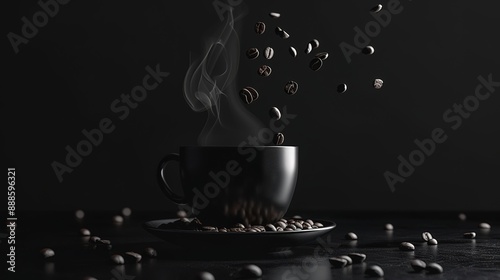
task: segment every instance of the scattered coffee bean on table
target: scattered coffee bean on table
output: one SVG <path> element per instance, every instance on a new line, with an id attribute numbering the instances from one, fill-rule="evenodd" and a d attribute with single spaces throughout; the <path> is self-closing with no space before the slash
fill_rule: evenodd
<path id="1" fill-rule="evenodd" d="M 117 224 L 119 224 L 123 223 L 124 220 L 122 216 L 118 215 L 115 215 L 113 218 L 113 222 Z"/>
<path id="2" fill-rule="evenodd" d="M 285 93 L 290 94 L 288 95 L 293 95 L 297 93 L 298 89 L 298 83 L 297 83 L 294 81 L 288 81 L 285 85 L 284 89 Z"/>
<path id="3" fill-rule="evenodd" d="M 314 49 L 319 47 L 320 44 L 318 40 L 317 39 L 314 39 L 308 43 L 311 44 L 312 48 L 314 48 Z"/>
<path id="4" fill-rule="evenodd" d="M 200 272 L 196 277 L 195 279 L 198 280 L 215 280 L 215 277 L 209 272 Z"/>
<path id="5" fill-rule="evenodd" d="M 435 239 L 433 238 L 427 241 L 428 245 L 437 245 L 438 243 L 439 242 Z"/>
<path id="6" fill-rule="evenodd" d="M 275 29 L 275 33 L 283 39 L 287 39 L 291 36 L 288 33 L 281 28 L 280 27 L 276 27 Z"/>
<path id="7" fill-rule="evenodd" d="M 465 221 L 467 218 L 466 214 L 462 213 L 461 212 L 458 216 L 461 221 Z"/>
<path id="8" fill-rule="evenodd" d="M 392 224 L 388 223 L 386 224 L 385 224 L 384 228 L 386 231 L 390 231 L 394 230 L 394 228 Z"/>
<path id="9" fill-rule="evenodd" d="M 371 265 L 366 268 L 365 273 L 366 275 L 374 277 L 382 277 L 384 276 L 384 272 L 382 268 L 380 266 L 376 265 Z"/>
<path id="10" fill-rule="evenodd" d="M 428 264 L 427 265 L 425 269 L 430 274 L 438 274 L 443 273 L 443 270 L 442 266 L 436 263 L 430 263 Z"/>
<path id="11" fill-rule="evenodd" d="M 340 255 L 342 256 L 338 256 L 338 258 L 341 258 L 346 260 L 347 261 L 346 265 L 350 265 L 354 262 L 353 261 L 349 256 L 345 255 Z"/>
<path id="12" fill-rule="evenodd" d="M 269 16 L 272 18 L 279 18 L 280 17 L 280 13 L 275 12 L 271 12 L 270 14 L 269 12 Z"/>
<path id="13" fill-rule="evenodd" d="M 423 232 L 421 236 L 423 237 L 421 238 L 425 241 L 428 241 L 433 238 L 431 234 L 432 233 L 427 232 Z"/>
<path id="14" fill-rule="evenodd" d="M 476 233 L 474 232 L 467 232 L 462 235 L 466 238 L 473 239 L 476 237 Z"/>
<path id="15" fill-rule="evenodd" d="M 124 258 L 127 263 L 139 263 L 141 261 L 142 257 L 141 255 L 135 252 L 128 251 L 130 252 L 124 252 Z"/>
<path id="16" fill-rule="evenodd" d="M 400 245 L 400 250 L 405 251 L 413 251 L 415 250 L 415 246 L 412 243 L 408 242 L 402 242 Z"/>
<path id="17" fill-rule="evenodd" d="M 314 59 L 310 61 L 309 65 L 310 69 L 312 69 L 314 71 L 319 71 L 317 70 L 321 69 L 322 65 L 323 65 L 323 61 L 322 60 L 318 58 L 314 58 Z"/>
<path id="18" fill-rule="evenodd" d="M 132 212 L 131 208 L 127 207 L 124 207 L 122 210 L 122 215 L 125 217 L 129 217 L 132 213 Z"/>
<path id="19" fill-rule="evenodd" d="M 255 101 L 259 98 L 259 94 L 258 91 L 254 88 L 250 86 L 248 86 L 244 88 L 247 89 L 250 93 L 253 99 L 253 101 Z"/>
<path id="20" fill-rule="evenodd" d="M 410 262 L 411 267 L 415 270 L 413 271 L 419 272 L 423 271 L 426 267 L 426 263 L 424 261 L 417 259 L 415 259 Z"/>
<path id="21" fill-rule="evenodd" d="M 361 263 L 365 261 L 366 257 L 366 255 L 365 254 L 357 253 L 349 253 L 348 255 L 352 260 L 353 263 Z"/>
<path id="22" fill-rule="evenodd" d="M 273 141 L 275 145 L 282 145 L 284 142 L 284 135 L 281 133 L 277 133 L 274 137 Z"/>
<path id="23" fill-rule="evenodd" d="M 353 232 L 349 232 L 345 235 L 345 239 L 350 240 L 356 240 L 358 239 L 357 235 Z"/>
<path id="24" fill-rule="evenodd" d="M 91 233 L 88 229 L 84 228 L 83 227 L 80 231 L 81 235 L 84 236 L 90 236 L 91 234 Z"/>
<path id="25" fill-rule="evenodd" d="M 347 84 L 339 84 L 337 87 L 337 91 L 338 93 L 342 93 L 346 92 L 348 87 L 347 88 Z"/>
<path id="26" fill-rule="evenodd" d="M 154 248 L 150 247 L 146 247 L 144 250 L 144 255 L 151 258 L 153 257 L 157 257 L 157 252 Z"/>
<path id="27" fill-rule="evenodd" d="M 269 111 L 269 116 L 274 119 L 278 120 L 281 119 L 281 114 L 280 110 L 276 107 L 272 107 Z"/>
<path id="28" fill-rule="evenodd" d="M 315 56 L 315 57 L 320 59 L 324 61 L 325 60 L 327 59 L 329 55 L 328 52 L 319 52 L 321 53 L 317 53 Z"/>
<path id="29" fill-rule="evenodd" d="M 291 46 L 289 48 L 289 53 L 293 56 L 291 57 L 295 57 L 297 56 L 297 52 L 295 48 Z"/>
<path id="30" fill-rule="evenodd" d="M 254 29 L 257 34 L 263 34 L 265 32 L 266 28 L 266 26 L 264 22 L 257 22 Z"/>
<path id="31" fill-rule="evenodd" d="M 367 47 L 363 48 L 362 53 L 368 55 L 372 55 L 375 51 L 375 49 L 371 46 L 365 46 Z"/>
<path id="32" fill-rule="evenodd" d="M 266 47 L 264 51 L 264 55 L 266 59 L 270 59 L 274 56 L 274 52 L 273 48 L 269 47 Z"/>
<path id="33" fill-rule="evenodd" d="M 56 254 L 55 253 L 52 249 L 48 248 L 44 248 L 40 250 L 40 253 L 43 258 L 47 259 L 52 257 Z"/>
<path id="34" fill-rule="evenodd" d="M 76 210 L 75 213 L 75 217 L 78 219 L 83 219 L 85 215 L 85 212 L 84 211 L 79 209 L 80 210 Z"/>
<path id="35" fill-rule="evenodd" d="M 383 6 L 381 4 L 377 4 L 379 5 L 373 7 L 373 8 L 370 9 L 371 12 L 376 13 L 380 12 L 382 10 Z"/>
<path id="36" fill-rule="evenodd" d="M 248 89 L 244 88 L 240 91 L 240 96 L 245 103 L 247 104 L 251 104 L 254 100 L 252 96 L 252 95 Z"/>
<path id="37" fill-rule="evenodd" d="M 311 52 L 313 48 L 312 44 L 310 43 L 308 43 L 304 51 L 306 55 L 307 54 L 311 53 Z"/>
<path id="38" fill-rule="evenodd" d="M 125 262 L 124 258 L 121 255 L 115 254 L 110 257 L 110 258 L 113 263 L 119 265 L 124 264 Z"/>
<path id="39" fill-rule="evenodd" d="M 487 223 L 483 223 L 485 222 L 481 223 L 477 226 L 481 229 L 491 229 L 491 225 Z"/>
<path id="40" fill-rule="evenodd" d="M 252 59 L 252 60 L 257 58 L 259 55 L 260 54 L 258 49 L 256 48 L 249 48 L 246 52 L 246 54 L 247 58 Z"/>
<path id="41" fill-rule="evenodd" d="M 341 268 L 346 266 L 347 264 L 347 260 L 342 258 L 332 257 L 328 259 L 330 260 L 329 261 L 332 266 L 332 267 L 337 268 Z"/>
<path id="42" fill-rule="evenodd" d="M 260 76 L 267 77 L 271 74 L 272 70 L 270 66 L 266 65 L 262 65 L 258 70 L 258 73 Z"/>
<path id="43" fill-rule="evenodd" d="M 379 79 L 375 79 L 373 83 L 374 88 L 377 89 L 381 89 L 383 85 L 383 80 Z"/>
<path id="44" fill-rule="evenodd" d="M 258 278 L 262 277 L 262 271 L 260 267 L 256 265 L 252 264 L 247 264 L 249 265 L 246 265 L 236 272 L 233 276 L 236 278 Z"/>

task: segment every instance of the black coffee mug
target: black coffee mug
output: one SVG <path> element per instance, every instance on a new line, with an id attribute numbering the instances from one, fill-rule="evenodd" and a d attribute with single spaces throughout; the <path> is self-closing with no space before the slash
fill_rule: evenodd
<path id="1" fill-rule="evenodd" d="M 169 154 L 159 163 L 158 178 L 160 187 L 164 194 L 189 214 L 198 217 L 204 225 L 229 226 L 239 223 L 254 225 L 272 223 L 282 218 L 288 208 L 294 192 L 298 173 L 298 146 L 272 146 L 230 147 L 192 146 L 190 147 L 180 147 L 180 154 Z M 180 173 L 183 195 L 176 194 L 165 180 L 164 171 L 167 164 L 173 161 L 178 161 L 180 166 Z"/>

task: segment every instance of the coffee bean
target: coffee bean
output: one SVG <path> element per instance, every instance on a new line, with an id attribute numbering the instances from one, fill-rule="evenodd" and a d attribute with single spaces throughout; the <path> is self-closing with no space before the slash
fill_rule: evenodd
<path id="1" fill-rule="evenodd" d="M 358 238 L 356 234 L 352 232 L 348 232 L 345 236 L 345 239 L 350 240 L 357 240 Z"/>
<path id="2" fill-rule="evenodd" d="M 298 89 L 298 83 L 297 83 L 294 81 L 290 81 L 286 83 L 284 89 L 285 93 L 290 94 L 288 95 L 293 95 L 297 93 Z"/>
<path id="3" fill-rule="evenodd" d="M 466 238 L 473 239 L 476 237 L 476 233 L 474 232 L 467 232 L 462 235 Z"/>
<path id="4" fill-rule="evenodd" d="M 190 222 L 191 221 L 187 218 L 186 217 L 179 219 L 179 221 L 185 224 L 189 224 Z"/>
<path id="5" fill-rule="evenodd" d="M 347 91 L 347 84 L 339 84 L 337 87 L 337 92 L 339 93 L 343 93 Z"/>
<path id="6" fill-rule="evenodd" d="M 352 260 L 353 263 L 360 263 L 364 262 L 365 258 L 366 260 L 366 256 L 365 254 L 357 253 L 349 253 L 348 255 Z"/>
<path id="7" fill-rule="evenodd" d="M 305 223 L 301 226 L 303 226 L 303 229 L 311 229 L 312 227 L 310 224 L 306 223 Z"/>
<path id="8" fill-rule="evenodd" d="M 257 34 L 263 34 L 265 32 L 266 26 L 264 22 L 257 22 L 254 29 Z"/>
<path id="9" fill-rule="evenodd" d="M 42 257 L 46 259 L 55 256 L 55 252 L 51 249 L 49 248 L 44 248 L 40 250 L 40 253 Z"/>
<path id="10" fill-rule="evenodd" d="M 315 225 L 313 226 L 319 227 L 317 228 L 321 228 L 324 227 L 322 223 L 317 222 L 313 224 Z"/>
<path id="11" fill-rule="evenodd" d="M 208 226 L 203 226 L 202 229 L 204 231 L 217 231 L 217 228 L 216 227 Z"/>
<path id="12" fill-rule="evenodd" d="M 122 216 L 118 215 L 116 215 L 113 217 L 113 221 L 115 224 L 119 224 L 123 223 L 124 220 Z"/>
<path id="13" fill-rule="evenodd" d="M 381 4 L 377 4 L 379 5 L 373 7 L 373 8 L 370 9 L 371 12 L 376 13 L 380 12 L 382 10 L 383 6 Z"/>
<path id="14" fill-rule="evenodd" d="M 124 207 L 122 210 L 122 214 L 124 217 L 128 217 L 130 216 L 132 212 L 131 208 L 127 207 Z"/>
<path id="15" fill-rule="evenodd" d="M 255 101 L 259 98 L 259 94 L 255 88 L 248 86 L 244 88 L 247 89 L 250 93 L 252 97 L 253 101 Z"/>
<path id="16" fill-rule="evenodd" d="M 415 246 L 412 243 L 408 242 L 402 242 L 400 245 L 400 250 L 405 251 L 413 251 L 415 250 Z"/>
<path id="17" fill-rule="evenodd" d="M 305 222 L 311 225 L 311 226 L 315 224 L 314 223 L 312 220 L 308 219 L 305 221 Z"/>
<path id="18" fill-rule="evenodd" d="M 275 225 L 284 229 L 285 227 L 286 229 L 286 223 L 285 223 L 281 221 L 277 221 Z"/>
<path id="19" fill-rule="evenodd" d="M 248 264 L 243 267 L 234 274 L 234 278 L 240 278 L 238 279 L 244 278 L 242 279 L 251 278 L 258 278 L 262 277 L 262 272 L 261 268 L 256 265 L 252 264 Z"/>
<path id="20" fill-rule="evenodd" d="M 297 56 L 297 52 L 295 48 L 291 46 L 289 48 L 289 53 L 293 56 L 291 57 L 295 57 Z"/>
<path id="21" fill-rule="evenodd" d="M 323 61 L 322 60 L 318 58 L 314 58 L 314 59 L 310 61 L 309 65 L 310 69 L 314 70 L 312 71 L 317 71 L 322 67 L 323 63 Z"/>
<path id="22" fill-rule="evenodd" d="M 293 230 L 296 230 L 297 227 L 293 224 L 289 224 L 289 226 L 288 224 L 286 228 L 289 228 Z"/>
<path id="23" fill-rule="evenodd" d="M 264 55 L 266 59 L 270 59 L 274 56 L 274 52 L 273 48 L 269 47 L 266 47 L 264 51 Z"/>
<path id="24" fill-rule="evenodd" d="M 421 236 L 423 237 L 421 238 L 425 241 L 428 241 L 433 238 L 432 235 L 428 232 L 423 232 Z"/>
<path id="25" fill-rule="evenodd" d="M 83 219 L 85 215 L 85 212 L 84 211 L 79 209 L 80 210 L 76 210 L 75 213 L 75 217 L 78 219 Z"/>
<path id="26" fill-rule="evenodd" d="M 347 265 L 347 260 L 342 258 L 332 257 L 328 259 L 330 263 L 334 268 L 341 268 Z"/>
<path id="27" fill-rule="evenodd" d="M 281 227 L 277 227 L 277 231 L 279 232 L 285 230 Z"/>
<path id="28" fill-rule="evenodd" d="M 290 36 L 287 32 L 283 30 L 281 33 L 281 38 L 286 39 L 288 39 Z"/>
<path id="29" fill-rule="evenodd" d="M 383 80 L 379 79 L 375 79 L 373 83 L 373 85 L 375 89 L 378 89 L 382 88 L 383 84 Z"/>
<path id="30" fill-rule="evenodd" d="M 135 252 L 131 252 L 129 251 L 124 253 L 124 260 L 128 263 L 139 263 L 141 261 L 142 257 L 141 255 Z"/>
<path id="31" fill-rule="evenodd" d="M 303 229 L 303 227 L 301 223 L 297 222 L 295 222 L 294 225 L 295 225 L 297 229 Z"/>
<path id="32" fill-rule="evenodd" d="M 279 27 L 276 27 L 275 29 L 275 33 L 283 39 L 286 39 L 290 37 L 290 35 L 285 31 Z"/>
<path id="33" fill-rule="evenodd" d="M 221 228 L 223 229 L 219 229 L 219 232 L 227 232 L 229 231 L 225 228 Z"/>
<path id="34" fill-rule="evenodd" d="M 91 236 L 89 239 L 89 240 L 91 243 L 95 243 L 100 240 L 101 240 L 101 238 L 97 236 Z"/>
<path id="35" fill-rule="evenodd" d="M 177 217 L 180 218 L 185 218 L 187 217 L 187 213 L 183 210 L 180 210 L 176 212 Z"/>
<path id="36" fill-rule="evenodd" d="M 236 223 L 234 227 L 237 228 L 245 228 L 245 226 L 243 224 L 239 223 L 237 223 L 237 225 Z"/>
<path id="37" fill-rule="evenodd" d="M 326 60 L 328 58 L 329 54 L 326 52 L 319 52 L 321 53 L 317 53 L 315 56 L 315 57 L 320 59 L 322 60 Z"/>
<path id="38" fill-rule="evenodd" d="M 436 263 L 430 263 L 428 264 L 427 265 L 425 269 L 430 274 L 438 274 L 443 273 L 443 270 L 442 266 Z"/>
<path id="39" fill-rule="evenodd" d="M 274 225 L 270 224 L 268 224 L 267 226 L 266 224 L 266 228 L 265 226 L 266 231 L 277 231 L 276 227 Z"/>
<path id="40" fill-rule="evenodd" d="M 273 12 L 269 13 L 269 16 L 272 18 L 279 18 L 280 16 L 280 14 L 276 12 Z"/>
<path id="41" fill-rule="evenodd" d="M 90 236 L 91 234 L 91 233 L 88 229 L 84 228 L 83 227 L 80 231 L 81 235 L 84 236 Z"/>
<path id="42" fill-rule="evenodd" d="M 288 227 L 283 230 L 285 231 L 293 231 L 295 230 L 289 227 Z"/>
<path id="43" fill-rule="evenodd" d="M 345 259 L 347 261 L 346 265 L 350 265 L 354 262 L 353 261 L 349 256 L 345 255 L 342 255 L 337 258 L 340 258 Z"/>
<path id="44" fill-rule="evenodd" d="M 273 141 L 275 145 L 282 145 L 284 142 L 284 135 L 281 133 L 277 133 L 274 137 Z"/>
<path id="45" fill-rule="evenodd" d="M 288 224 L 287 220 L 282 218 L 283 219 L 278 220 L 286 224 L 287 222 Z"/>
<path id="46" fill-rule="evenodd" d="M 317 39 L 314 39 L 308 43 L 311 44 L 312 48 L 318 48 L 320 43 L 319 42 Z"/>
<path id="47" fill-rule="evenodd" d="M 157 252 L 154 248 L 150 247 L 146 247 L 144 250 L 144 255 L 148 257 L 151 257 L 152 258 L 157 256 Z"/>
<path id="48" fill-rule="evenodd" d="M 369 265 L 365 271 L 365 274 L 369 276 L 376 277 L 382 277 L 384 276 L 384 272 L 380 266 L 376 265 L 371 265 L 370 267 Z"/>
<path id="49" fill-rule="evenodd" d="M 101 239 L 99 239 L 95 241 L 96 244 L 101 245 L 111 245 L 111 241 L 109 240 Z"/>
<path id="50" fill-rule="evenodd" d="M 386 225 L 385 223 L 384 229 L 387 231 L 392 231 L 394 228 L 392 224 L 388 223 Z"/>
<path id="51" fill-rule="evenodd" d="M 466 214 L 462 213 L 461 212 L 458 216 L 461 221 L 465 221 L 467 218 Z"/>
<path id="52" fill-rule="evenodd" d="M 484 223 L 481 223 L 477 226 L 481 229 L 491 229 L 491 228 L 490 224 L 486 223 L 482 222 Z"/>
<path id="53" fill-rule="evenodd" d="M 249 90 L 245 88 L 243 88 L 240 92 L 240 96 L 245 103 L 248 104 L 252 103 L 254 101 L 252 96 Z"/>
<path id="54" fill-rule="evenodd" d="M 371 46 L 365 46 L 367 47 L 363 48 L 362 53 L 368 55 L 372 55 L 375 51 L 373 47 Z"/>
<path id="55" fill-rule="evenodd" d="M 121 255 L 115 254 L 110 257 L 110 258 L 113 263 L 119 265 L 124 264 L 125 262 L 124 258 Z"/>
<path id="56" fill-rule="evenodd" d="M 269 111 L 269 115 L 272 119 L 276 119 L 277 120 L 281 119 L 281 114 L 280 110 L 276 107 L 272 107 Z"/>
<path id="57" fill-rule="evenodd" d="M 250 59 L 256 59 L 259 55 L 259 50 L 256 48 L 249 48 L 246 52 L 246 56 Z"/>
<path id="58" fill-rule="evenodd" d="M 438 243 L 439 242 L 435 239 L 433 238 L 427 241 L 428 245 L 437 245 Z"/>
<path id="59" fill-rule="evenodd" d="M 258 72 L 259 75 L 264 77 L 268 77 L 271 73 L 272 71 L 271 67 L 270 67 L 267 65 L 263 65 L 259 67 Z"/>
<path id="60" fill-rule="evenodd" d="M 423 271 L 426 267 L 426 263 L 424 261 L 417 259 L 415 259 L 410 262 L 411 267 L 417 272 Z"/>
<path id="61" fill-rule="evenodd" d="M 313 47 L 311 43 L 308 43 L 304 51 L 306 55 L 307 54 L 308 54 L 312 51 Z"/>
<path id="62" fill-rule="evenodd" d="M 198 280 L 215 280 L 215 277 L 209 272 L 200 272 L 196 277 L 195 279 Z"/>

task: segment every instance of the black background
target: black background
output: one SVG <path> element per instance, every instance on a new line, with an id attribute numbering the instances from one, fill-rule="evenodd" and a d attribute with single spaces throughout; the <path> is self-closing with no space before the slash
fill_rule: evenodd
<path id="1" fill-rule="evenodd" d="M 377 1 L 245 1 L 235 8 L 247 14 L 241 21 L 240 43 L 242 52 L 237 86 L 252 85 L 260 90 L 261 98 L 248 109 L 266 124 L 268 107 L 286 105 L 289 112 L 298 115 L 284 131 L 286 144 L 300 146 L 300 173 L 291 208 L 321 210 L 500 210 L 498 169 L 500 135 L 498 126 L 500 98 L 496 90 L 455 132 L 442 118 L 444 112 L 474 93 L 480 75 L 500 81 L 500 58 L 498 32 L 498 4 L 491 1 L 400 1 L 403 9 L 370 43 L 377 50 L 373 56 L 353 55 L 349 65 L 338 48 L 341 42 L 353 43 L 355 25 L 362 29 L 373 19 L 369 10 Z M 40 8 L 36 1 L 7 1 L 2 8 L 3 49 L 2 72 L 2 159 L 4 168 L 16 167 L 18 208 L 26 210 L 119 209 L 125 206 L 145 210 L 172 210 L 176 207 L 162 195 L 156 184 L 156 165 L 163 156 L 185 145 L 195 145 L 207 114 L 193 112 L 184 100 L 182 84 L 192 56 L 200 55 L 210 30 L 222 24 L 211 1 L 73 1 L 61 6 L 58 14 L 15 54 L 6 35 L 11 31 L 20 35 L 23 15 L 30 19 Z M 391 192 L 383 175 L 385 171 L 397 172 L 398 155 L 407 156 L 415 147 L 414 140 L 428 138 L 435 127 L 444 128 L 449 138 L 404 182 L 396 184 L 396 192 Z M 97 128 L 100 119 L 110 117 L 117 127 L 60 183 L 51 167 L 53 161 L 64 163 L 67 144 L 74 148 L 83 139 L 82 130 Z M 142 82 L 146 65 L 156 66 L 171 74 L 122 122 L 110 109 L 111 102 Z M 250 47 L 262 49 L 269 45 L 275 49 L 276 55 L 269 63 L 273 68 L 273 74 L 267 80 L 256 75 L 256 69 L 265 60 L 248 61 L 243 52 Z M 313 72 L 307 66 L 311 57 L 304 54 L 305 43 L 316 37 L 322 43 L 317 51 L 328 51 L 330 55 L 321 71 Z M 296 80 L 300 86 L 296 96 L 287 96 L 282 89 L 287 80 Z M 270 30 L 261 36 L 254 34 L 253 27 L 257 20 L 265 20 Z M 277 24 L 292 34 L 287 41 L 279 39 L 272 31 Z M 386 84 L 378 92 L 371 85 L 374 78 L 382 78 Z M 334 92 L 338 83 L 349 84 L 349 91 L 342 95 Z M 300 55 L 293 60 L 286 50 L 294 44 Z M 267 14 L 271 11 L 281 12 L 282 18 L 272 20 Z"/>

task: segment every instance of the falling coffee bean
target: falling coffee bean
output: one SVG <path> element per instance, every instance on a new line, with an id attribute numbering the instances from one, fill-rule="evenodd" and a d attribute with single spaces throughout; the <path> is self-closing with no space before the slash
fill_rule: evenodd
<path id="1" fill-rule="evenodd" d="M 383 85 L 383 80 L 379 79 L 375 79 L 373 83 L 374 88 L 377 89 L 381 89 Z"/>
<path id="2" fill-rule="evenodd" d="M 253 99 L 252 95 L 248 89 L 244 88 L 240 91 L 240 96 L 245 103 L 248 104 L 252 103 L 254 99 Z"/>
<path id="3" fill-rule="evenodd" d="M 410 262 L 411 267 L 417 272 L 423 271 L 426 267 L 426 263 L 424 261 L 417 259 L 415 259 Z"/>
<path id="4" fill-rule="evenodd" d="M 75 213 L 75 217 L 78 219 L 83 219 L 85 215 L 85 212 L 84 211 L 79 209 L 80 210 L 76 210 Z"/>
<path id="5" fill-rule="evenodd" d="M 466 214 L 464 213 L 460 213 L 458 216 L 461 221 L 465 221 L 467 218 Z"/>
<path id="6" fill-rule="evenodd" d="M 215 277 L 209 272 L 202 272 L 198 274 L 195 279 L 198 280 L 215 280 Z"/>
<path id="7" fill-rule="evenodd" d="M 318 58 L 314 58 L 314 59 L 310 61 L 309 65 L 310 69 L 314 70 L 312 71 L 317 71 L 322 67 L 323 63 L 323 61 L 322 60 Z"/>
<path id="8" fill-rule="evenodd" d="M 350 240 L 357 240 L 358 238 L 356 234 L 352 232 L 348 232 L 345 236 L 345 239 Z"/>
<path id="9" fill-rule="evenodd" d="M 428 264 L 427 265 L 425 269 L 430 274 L 438 274 L 443 273 L 443 270 L 442 266 L 436 263 L 430 263 Z"/>
<path id="10" fill-rule="evenodd" d="M 337 258 L 340 258 L 345 259 L 347 261 L 346 265 L 350 265 L 354 262 L 353 261 L 349 256 L 345 255 L 342 255 Z"/>
<path id="11" fill-rule="evenodd" d="M 268 65 L 263 65 L 258 69 L 258 73 L 260 76 L 267 77 L 271 74 L 272 70 Z"/>
<path id="12" fill-rule="evenodd" d="M 318 48 L 320 43 L 319 42 L 317 39 L 314 39 L 308 43 L 311 44 L 312 48 Z"/>
<path id="13" fill-rule="evenodd" d="M 256 59 L 259 55 L 259 50 L 256 48 L 249 48 L 246 52 L 246 56 L 250 59 Z"/>
<path id="14" fill-rule="evenodd" d="M 124 258 L 121 255 L 115 254 L 110 257 L 110 258 L 113 263 L 119 265 L 124 264 L 125 262 Z"/>
<path id="15" fill-rule="evenodd" d="M 259 94 L 255 88 L 248 86 L 244 88 L 247 89 L 250 93 L 252 97 L 253 101 L 255 101 L 259 98 Z"/>
<path id="16" fill-rule="evenodd" d="M 352 260 L 353 263 L 360 263 L 364 262 L 365 258 L 366 260 L 366 256 L 365 254 L 357 253 L 349 253 L 348 255 Z"/>
<path id="17" fill-rule="evenodd" d="M 122 215 L 125 217 L 129 217 L 132 213 L 132 212 L 131 208 L 127 207 L 124 207 L 122 210 Z"/>
<path id="18" fill-rule="evenodd" d="M 280 110 L 276 107 L 272 107 L 269 111 L 269 115 L 272 119 L 276 119 L 277 120 L 281 119 L 281 114 Z"/>
<path id="19" fill-rule="evenodd" d="M 250 265 L 246 265 L 239 270 L 233 275 L 235 279 L 236 278 L 240 278 L 238 279 L 244 278 L 242 279 L 251 278 L 258 278 L 262 277 L 262 272 L 261 268 L 256 265 L 252 264 L 248 264 Z"/>
<path id="20" fill-rule="evenodd" d="M 337 87 L 337 92 L 339 93 L 343 93 L 347 91 L 347 84 L 339 84 Z"/>
<path id="21" fill-rule="evenodd" d="M 382 10 L 383 6 L 381 4 L 377 4 L 379 5 L 373 7 L 373 8 L 370 9 L 371 12 L 376 13 L 380 12 Z"/>
<path id="22" fill-rule="evenodd" d="M 280 13 L 275 12 L 271 12 L 270 14 L 269 12 L 269 16 L 272 18 L 279 18 L 280 17 Z"/>
<path id="23" fill-rule="evenodd" d="M 274 56 L 274 52 L 273 48 L 269 47 L 266 47 L 264 51 L 264 55 L 266 59 L 270 59 Z"/>
<path id="24" fill-rule="evenodd" d="M 187 217 L 187 213 L 183 210 L 178 210 L 176 214 L 178 218 L 183 219 L 181 218 L 185 218 Z"/>
<path id="25" fill-rule="evenodd" d="M 433 238 L 432 235 L 428 232 L 423 232 L 421 236 L 423 237 L 421 238 L 425 241 L 428 241 Z"/>
<path id="26" fill-rule="evenodd" d="M 289 48 L 289 53 L 293 56 L 291 57 L 295 57 L 297 56 L 297 52 L 295 48 L 291 46 Z"/>
<path id="27" fill-rule="evenodd" d="M 428 245 L 437 245 L 438 243 L 439 242 L 435 239 L 433 238 L 427 241 Z"/>
<path id="28" fill-rule="evenodd" d="M 346 266 L 347 264 L 347 260 L 342 258 L 332 257 L 328 259 L 330 260 L 329 261 L 332 266 L 332 267 L 337 268 L 341 268 Z"/>
<path id="29" fill-rule="evenodd" d="M 52 249 L 48 248 L 44 248 L 40 250 L 40 253 L 43 258 L 47 259 L 52 257 L 55 256 L 55 252 Z"/>
<path id="30" fill-rule="evenodd" d="M 408 242 L 402 242 L 400 245 L 400 250 L 405 251 L 413 251 L 415 250 L 415 246 L 412 243 Z"/>
<path id="31" fill-rule="evenodd" d="M 83 227 L 80 231 L 81 235 L 84 236 L 90 236 L 91 234 L 91 233 L 88 229 L 84 228 Z"/>
<path id="32" fill-rule="evenodd" d="M 273 141 L 275 145 L 282 145 L 284 142 L 284 135 L 281 133 L 277 133 L 274 137 Z M 290 226 L 294 226 L 292 225 L 287 225 Z"/>
<path id="33" fill-rule="evenodd" d="M 376 265 L 372 265 L 368 267 L 367 267 L 365 271 L 365 274 L 369 276 L 376 277 L 382 277 L 384 276 L 384 272 L 380 266 Z"/>
<path id="34" fill-rule="evenodd" d="M 309 44 L 307 45 L 305 50 L 303 51 L 307 54 L 308 54 L 312 51 L 313 47 L 311 43 L 307 43 Z"/>
<path id="35" fill-rule="evenodd" d="M 123 223 L 124 220 L 122 216 L 118 215 L 116 215 L 113 217 L 113 221 L 115 224 L 119 224 Z"/>
<path id="36" fill-rule="evenodd" d="M 154 248 L 150 247 L 146 247 L 144 250 L 144 255 L 151 258 L 156 257 L 157 257 L 157 252 Z"/>
<path id="37" fill-rule="evenodd" d="M 487 223 L 483 223 L 485 222 L 481 223 L 477 226 L 481 229 L 491 229 L 491 225 Z"/>
<path id="38" fill-rule="evenodd" d="M 263 34 L 265 32 L 266 28 L 266 26 L 264 22 L 257 22 L 255 25 L 255 32 L 258 34 Z"/>
<path id="39" fill-rule="evenodd" d="M 141 255 L 135 252 L 125 252 L 124 257 L 125 261 L 128 263 L 139 263 L 141 261 L 142 257 Z"/>
<path id="40" fill-rule="evenodd" d="M 288 95 L 293 95 L 297 93 L 298 89 L 298 83 L 297 83 L 294 81 L 290 81 L 286 83 L 284 89 L 285 93 L 290 94 Z"/>
<path id="41" fill-rule="evenodd" d="M 384 229 L 387 231 L 392 231 L 394 228 L 392 224 L 388 223 L 386 225 L 385 223 Z"/>
<path id="42" fill-rule="evenodd" d="M 326 60 L 328 58 L 329 54 L 326 52 L 319 52 L 321 53 L 317 53 L 315 56 L 315 57 L 320 59 L 322 60 Z"/>
<path id="43" fill-rule="evenodd" d="M 462 235 L 466 238 L 473 239 L 476 237 L 476 233 L 474 232 L 467 232 Z"/>
<path id="44" fill-rule="evenodd" d="M 375 51 L 375 49 L 371 46 L 365 46 L 367 47 L 363 48 L 362 53 L 368 55 L 372 55 Z"/>

